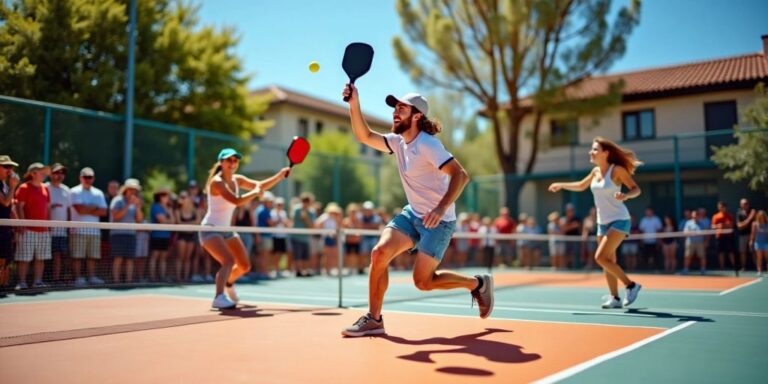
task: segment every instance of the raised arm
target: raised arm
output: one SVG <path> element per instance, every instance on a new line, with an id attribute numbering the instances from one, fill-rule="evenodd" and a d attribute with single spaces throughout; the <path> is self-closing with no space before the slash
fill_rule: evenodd
<path id="1" fill-rule="evenodd" d="M 586 190 L 589 186 L 592 180 L 595 171 L 594 167 L 593 169 L 585 178 L 580 181 L 576 182 L 556 182 L 551 184 L 547 189 L 551 192 L 557 192 L 563 189 L 570 191 L 579 192 Z"/>
<path id="2" fill-rule="evenodd" d="M 360 105 L 358 91 L 354 85 L 348 84 L 343 93 L 344 98 L 349 96 L 349 109 L 352 128 L 354 134 L 358 141 L 381 152 L 392 153 L 383 135 L 370 129 L 363 116 Z"/>

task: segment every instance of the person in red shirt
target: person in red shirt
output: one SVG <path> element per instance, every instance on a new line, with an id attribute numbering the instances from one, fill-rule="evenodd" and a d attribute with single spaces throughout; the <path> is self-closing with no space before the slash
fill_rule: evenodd
<path id="1" fill-rule="evenodd" d="M 18 264 L 18 273 L 19 281 L 16 290 L 27 289 L 26 278 L 30 262 L 34 259 L 34 279 L 33 288 L 43 288 L 47 286 L 42 280 L 45 260 L 51 259 L 51 238 L 47 227 L 36 227 L 32 226 L 22 228 L 19 246 L 15 259 Z M 24 177 L 25 183 L 18 187 L 15 194 L 17 205 L 17 215 L 19 219 L 32 220 L 49 220 L 50 195 L 48 189 L 42 182 L 49 173 L 49 168 L 40 163 L 32 163 Z"/>
<path id="2" fill-rule="evenodd" d="M 499 216 L 493 221 L 498 234 L 513 234 L 517 225 L 515 221 L 510 215 L 508 207 L 502 207 L 499 211 Z M 513 265 L 514 258 L 513 251 L 515 245 L 513 240 L 500 240 L 496 241 L 499 246 L 499 253 L 501 258 L 501 262 L 509 266 Z"/>
<path id="3" fill-rule="evenodd" d="M 736 263 L 734 251 L 734 237 L 733 232 L 724 233 L 720 230 L 733 230 L 735 223 L 732 215 L 727 210 L 727 204 L 721 201 L 717 203 L 718 211 L 712 218 L 712 229 L 718 230 L 715 236 L 720 266 L 721 270 L 725 268 L 725 255 L 728 254 L 731 263 L 736 271 L 738 271 L 738 267 Z"/>

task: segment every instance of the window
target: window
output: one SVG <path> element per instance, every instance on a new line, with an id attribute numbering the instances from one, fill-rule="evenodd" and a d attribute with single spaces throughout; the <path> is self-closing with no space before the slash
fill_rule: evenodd
<path id="1" fill-rule="evenodd" d="M 308 120 L 304 118 L 300 118 L 298 122 L 298 132 L 299 136 L 307 138 L 309 134 L 309 125 Z"/>
<path id="2" fill-rule="evenodd" d="M 551 120 L 550 145 L 552 147 L 568 146 L 578 142 L 578 123 L 577 119 L 560 119 L 560 120 Z"/>
<path id="3" fill-rule="evenodd" d="M 323 122 L 321 121 L 316 121 L 315 125 L 316 129 L 316 134 L 320 135 L 321 133 L 322 135 L 323 127 Z"/>
<path id="4" fill-rule="evenodd" d="M 369 147 L 365 144 L 361 143 L 360 146 L 360 150 L 359 150 L 361 155 L 363 155 L 367 154 L 368 148 Z"/>
<path id="5" fill-rule="evenodd" d="M 347 126 L 343 126 L 343 125 L 338 127 L 339 132 L 343 133 L 345 134 L 349 132 L 349 127 Z"/>
<path id="6" fill-rule="evenodd" d="M 643 110 L 645 111 L 625 112 L 623 115 L 623 136 L 624 140 L 634 140 L 653 139 L 655 136 L 655 117 L 654 110 Z"/>

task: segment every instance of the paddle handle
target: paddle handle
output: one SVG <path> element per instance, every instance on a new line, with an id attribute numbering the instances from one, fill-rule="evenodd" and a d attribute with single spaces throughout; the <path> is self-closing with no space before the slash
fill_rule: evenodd
<path id="1" fill-rule="evenodd" d="M 287 170 L 285 174 L 285 178 L 288 178 L 290 176 L 291 170 L 294 165 L 292 162 L 291 162 L 288 170 Z"/>
<path id="2" fill-rule="evenodd" d="M 350 79 L 350 81 L 346 86 L 347 90 L 350 92 L 350 96 L 345 96 L 343 99 L 344 102 L 349 102 L 349 101 L 351 94 L 352 91 L 351 90 L 350 85 L 354 84 L 354 80 Z"/>

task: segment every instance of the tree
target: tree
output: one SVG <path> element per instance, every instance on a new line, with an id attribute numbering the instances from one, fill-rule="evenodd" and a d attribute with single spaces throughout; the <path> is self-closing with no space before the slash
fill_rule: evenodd
<path id="1" fill-rule="evenodd" d="M 371 199 L 374 186 L 370 164 L 366 164 L 358 158 L 359 144 L 350 135 L 335 131 L 328 131 L 318 135 L 314 135 L 309 138 L 312 150 L 302 164 L 294 169 L 292 176 L 306 186 L 306 190 L 313 193 L 318 201 L 325 203 L 335 201 L 343 206 L 351 202 L 360 202 Z"/>
<path id="2" fill-rule="evenodd" d="M 625 40 L 639 20 L 640 0 L 633 0 L 612 18 L 609 0 L 421 0 L 415 6 L 408 0 L 398 0 L 397 7 L 407 39 L 414 44 L 410 47 L 401 37 L 394 37 L 393 43 L 400 65 L 419 84 L 456 90 L 471 96 L 483 108 L 483 114 L 489 118 L 495 139 L 495 151 L 506 177 L 507 204 L 517 212 L 519 192 L 523 185 L 519 175 L 531 173 L 537 157 L 542 116 L 546 113 L 569 115 L 596 113 L 619 102 L 622 83 L 618 82 L 608 85 L 604 96 L 580 100 L 577 93 L 566 91 L 581 79 L 606 70 L 625 50 Z M 521 169 L 521 139 L 530 140 L 530 153 Z M 533 116 L 533 131 L 529 134 L 520 131 L 525 116 Z"/>
<path id="3" fill-rule="evenodd" d="M 748 180 L 749 188 L 754 191 L 762 191 L 768 195 L 768 150 L 768 105 L 768 94 L 764 83 L 760 83 L 755 87 L 756 100 L 745 111 L 742 116 L 742 127 L 735 127 L 734 135 L 737 139 L 738 143 L 721 147 L 712 147 L 714 153 L 711 158 L 722 170 L 726 171 L 725 178 L 734 182 L 739 182 L 743 180 Z"/>
<path id="4" fill-rule="evenodd" d="M 0 94 L 123 114 L 125 106 L 127 55 L 128 0 L 14 0 L 0 3 L 0 74 Z M 199 25 L 198 6 L 185 1 L 163 0 L 139 0 L 137 6 L 138 21 L 137 26 L 135 88 L 135 113 L 137 117 L 234 134 L 244 137 L 263 134 L 269 124 L 254 119 L 268 108 L 268 99 L 250 97 L 246 88 L 249 78 L 243 71 L 240 59 L 233 54 L 239 38 L 233 28 L 216 29 Z"/>

